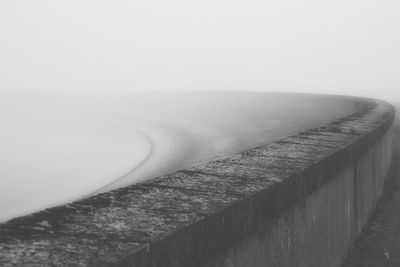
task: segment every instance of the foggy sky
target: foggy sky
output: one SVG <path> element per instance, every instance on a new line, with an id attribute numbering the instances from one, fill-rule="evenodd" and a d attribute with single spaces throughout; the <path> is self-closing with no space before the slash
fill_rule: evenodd
<path id="1" fill-rule="evenodd" d="M 346 0 L 328 1 L 308 0 L 304 1 L 226 0 L 198 0 L 96 1 L 80 0 L 64 1 L 44 0 L 8 1 L 0 1 L 0 89 L 103 90 L 119 89 L 133 90 L 236 90 L 299 91 L 373 96 L 391 100 L 396 99 L 396 92 L 400 87 L 400 2 L 395 0 Z"/>

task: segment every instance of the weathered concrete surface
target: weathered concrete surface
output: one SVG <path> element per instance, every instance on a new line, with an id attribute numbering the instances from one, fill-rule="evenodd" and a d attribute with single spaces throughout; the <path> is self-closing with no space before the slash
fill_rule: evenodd
<path id="1" fill-rule="evenodd" d="M 393 147 L 394 151 L 388 179 L 386 179 L 382 195 L 379 200 L 368 221 L 355 243 L 351 252 L 341 267 L 354 267 L 358 266 L 371 267 L 381 267 L 385 266 L 392 267 L 396 267 L 400 266 L 400 179 L 400 120 L 399 113 L 400 105 L 396 105 L 396 117 L 394 127 L 394 143 Z"/>
<path id="2" fill-rule="evenodd" d="M 384 181 L 391 159 L 392 132 L 389 130 L 380 140 L 373 144 L 353 162 L 348 162 L 343 168 L 332 174 L 328 182 L 322 185 L 308 196 L 262 226 L 255 232 L 233 245 L 223 253 L 202 266 L 340 266 L 352 243 L 359 233 L 366 222 L 370 213 L 381 193 Z"/>
<path id="3" fill-rule="evenodd" d="M 212 162 L 146 182 L 99 195 L 94 197 L 13 220 L 0 225 L 0 266 L 169 266 L 269 266 L 338 266 L 367 218 L 372 207 L 380 193 L 391 156 L 391 126 L 394 112 L 391 106 L 381 101 L 359 100 L 360 111 L 348 117 L 266 146 L 255 148 L 226 159 Z"/>

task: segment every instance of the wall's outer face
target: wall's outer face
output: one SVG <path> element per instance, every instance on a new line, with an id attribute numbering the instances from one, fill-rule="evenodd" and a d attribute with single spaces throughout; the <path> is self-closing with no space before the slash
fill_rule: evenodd
<path id="1" fill-rule="evenodd" d="M 0 266 L 9 266 L 178 266 L 339 266 L 369 214 L 381 192 L 391 159 L 392 139 L 391 127 L 395 110 L 389 105 L 380 101 L 359 100 L 365 106 L 359 112 L 329 124 L 265 146 L 252 149 L 225 159 L 216 161 L 149 181 L 95 196 L 91 198 L 16 219 L 0 225 Z"/>
<path id="2" fill-rule="evenodd" d="M 372 208 L 382 192 L 385 177 L 391 160 L 392 138 L 391 128 L 378 142 L 374 144 L 357 159 L 332 176 L 328 182 L 312 193 L 306 198 L 285 211 L 278 217 L 271 220 L 243 240 L 237 243 L 216 258 L 209 261 L 204 266 L 289 266 L 339 266 L 349 250 L 352 243 L 367 220 Z"/>

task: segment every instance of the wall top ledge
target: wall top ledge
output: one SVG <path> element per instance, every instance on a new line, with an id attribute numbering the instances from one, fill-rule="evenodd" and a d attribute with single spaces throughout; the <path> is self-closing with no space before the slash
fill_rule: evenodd
<path id="1" fill-rule="evenodd" d="M 88 266 L 199 266 L 207 259 L 213 258 L 233 243 L 254 232 L 259 226 L 304 198 L 330 179 L 336 173 L 351 162 L 378 140 L 391 126 L 394 116 L 394 108 L 384 101 L 359 98 L 362 108 L 357 112 L 328 124 L 267 145 L 251 149 L 228 158 L 215 161 L 141 183 L 102 194 L 66 205 L 49 209 L 0 224 L 0 266 Z"/>

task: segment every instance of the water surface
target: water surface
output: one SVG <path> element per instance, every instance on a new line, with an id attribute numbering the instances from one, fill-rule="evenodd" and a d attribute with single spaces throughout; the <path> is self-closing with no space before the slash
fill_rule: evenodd
<path id="1" fill-rule="evenodd" d="M 275 140 L 324 123 L 353 112 L 356 107 L 348 100 L 307 95 L 273 94 L 269 93 L 175 92 L 152 93 L 138 92 L 23 92 L 1 92 L 0 103 L 0 119 L 1 123 L 0 142 L 0 220 L 3 221 L 49 207 L 73 201 L 91 195 L 159 176 L 206 161 L 228 156 L 234 153 Z"/>

